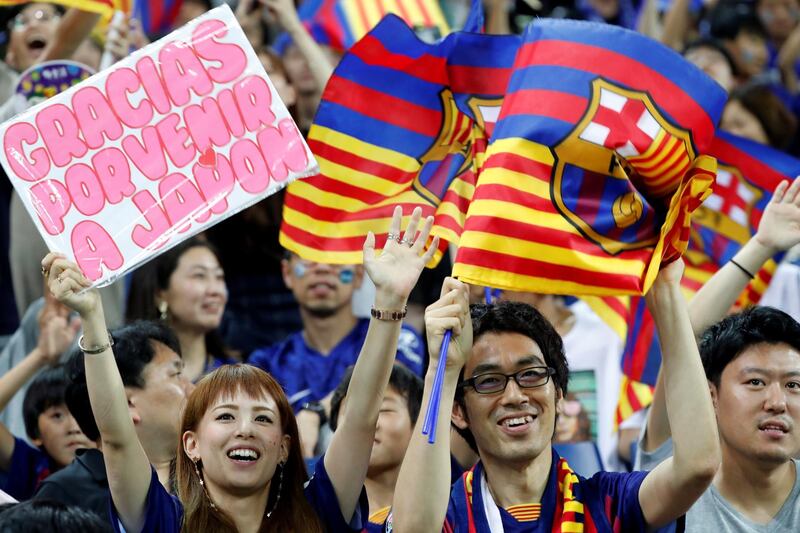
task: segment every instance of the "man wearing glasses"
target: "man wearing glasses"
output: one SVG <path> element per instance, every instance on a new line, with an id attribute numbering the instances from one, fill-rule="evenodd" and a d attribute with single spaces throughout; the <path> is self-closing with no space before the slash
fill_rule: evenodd
<path id="1" fill-rule="evenodd" d="M 530 305 L 512 302 L 474 307 L 470 318 L 467 286 L 448 277 L 443 287 L 442 297 L 425 312 L 431 362 L 425 382 L 423 405 L 428 404 L 444 331 L 452 329 L 440 406 L 442 414 L 452 411 L 451 421 L 479 453 L 480 462 L 450 488 L 449 481 L 449 419 L 440 415 L 433 445 L 421 433 L 421 416 L 401 468 L 387 530 L 402 532 L 527 532 L 640 531 L 665 526 L 684 514 L 710 483 L 720 463 L 720 450 L 711 401 L 680 286 L 683 265 L 680 260 L 663 269 L 646 297 L 662 340 L 667 406 L 675 444 L 675 456 L 651 472 L 616 473 L 600 472 L 588 480 L 575 474 L 552 448 L 556 421 L 568 384 L 568 368 L 561 339 L 551 325 Z"/>

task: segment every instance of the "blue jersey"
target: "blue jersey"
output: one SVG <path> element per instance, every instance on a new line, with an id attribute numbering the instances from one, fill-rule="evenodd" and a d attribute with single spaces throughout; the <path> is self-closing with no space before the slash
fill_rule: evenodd
<path id="1" fill-rule="evenodd" d="M 253 352 L 248 362 L 270 373 L 283 387 L 291 405 L 297 412 L 305 402 L 320 401 L 328 396 L 338 385 L 349 366 L 354 365 L 363 345 L 369 325 L 369 319 L 360 319 L 352 331 L 326 356 L 309 347 L 300 331 L 295 333 L 281 343 Z M 420 337 L 413 329 L 404 325 L 399 336 L 396 360 L 418 375 L 422 374 L 423 343 Z"/>
<path id="2" fill-rule="evenodd" d="M 39 449 L 30 445 L 22 439 L 15 437 L 13 451 L 10 462 L 10 466 L 4 483 L 0 484 L 0 489 L 19 501 L 23 501 L 31 498 L 43 480 L 53 472 L 57 470 L 56 466 L 50 459 L 48 455 Z"/>
<path id="3" fill-rule="evenodd" d="M 357 507 L 349 523 L 342 515 L 333 485 L 324 466 L 324 457 L 317 462 L 314 476 L 305 484 L 304 493 L 307 500 L 316 513 L 325 531 L 332 533 L 361 532 L 365 526 L 368 514 L 368 507 L 366 491 L 362 489 Z M 183 519 L 183 506 L 178 498 L 168 493 L 159 481 L 155 470 L 153 470 L 147 498 L 144 525 L 141 532 L 154 533 L 180 533 Z M 124 532 L 118 515 L 110 498 L 110 516 L 115 532 L 120 533 Z"/>
<path id="4" fill-rule="evenodd" d="M 639 502 L 639 489 L 648 472 L 618 473 L 600 472 L 587 479 L 575 474 L 554 450 L 551 471 L 542 499 L 538 518 L 533 521 L 517 520 L 507 511 L 485 501 L 487 496 L 484 486 L 485 476 L 480 462 L 453 486 L 443 531 L 488 533 L 494 529 L 489 524 L 500 521 L 503 531 L 513 533 L 551 532 L 558 523 L 565 530 L 595 531 L 602 533 L 648 531 Z M 497 509 L 494 517 L 486 515 L 493 509 Z M 568 492 L 563 489 L 565 485 L 570 487 Z"/>

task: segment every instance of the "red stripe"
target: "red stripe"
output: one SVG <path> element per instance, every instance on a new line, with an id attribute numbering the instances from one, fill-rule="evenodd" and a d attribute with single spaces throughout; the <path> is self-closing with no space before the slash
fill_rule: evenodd
<path id="1" fill-rule="evenodd" d="M 415 174 L 404 171 L 392 166 L 376 161 L 362 157 L 356 153 L 341 149 L 327 144 L 321 141 L 314 139 L 309 139 L 308 144 L 312 151 L 315 155 L 329 160 L 337 164 L 385 179 L 400 184 L 406 183 L 410 184 L 414 180 Z"/>
<path id="2" fill-rule="evenodd" d="M 449 77 L 449 85 L 455 93 L 490 95 L 501 96 L 505 95 L 512 72 L 512 68 L 479 67 L 451 64 L 447 66 Z"/>
<path id="3" fill-rule="evenodd" d="M 555 280 L 567 280 L 590 287 L 599 287 L 630 291 L 641 291 L 641 280 L 634 276 L 628 276 L 590 271 L 574 267 L 553 264 L 492 251 L 460 246 L 456 261 L 461 264 L 471 265 L 499 272 L 506 272 Z"/>
<path id="4" fill-rule="evenodd" d="M 404 210 L 410 212 L 416 207 L 422 207 L 423 216 L 434 215 L 434 209 L 430 204 L 422 203 L 394 203 L 390 205 L 370 207 L 356 212 L 350 212 L 338 209 L 320 206 L 309 200 L 293 194 L 287 194 L 284 201 L 286 206 L 320 221 L 335 223 L 346 221 L 359 221 L 391 217 L 394 207 L 398 205 L 402 206 Z"/>
<path id="5" fill-rule="evenodd" d="M 366 35 L 349 51 L 368 65 L 389 68 L 406 73 L 411 73 L 421 80 L 440 85 L 448 85 L 448 80 L 446 59 L 428 54 L 424 54 L 415 58 L 403 54 L 390 52 L 382 42 L 372 35 Z"/>
<path id="6" fill-rule="evenodd" d="M 320 237 L 284 222 L 281 228 L 281 232 L 299 244 L 321 251 L 340 252 L 362 251 L 365 237 L 364 235 L 352 237 L 333 238 L 329 237 Z M 387 239 L 387 233 L 375 233 L 376 239 L 376 248 L 382 248 Z"/>
<path id="7" fill-rule="evenodd" d="M 384 0 L 376 0 L 377 4 L 377 6 L 380 16 L 380 18 L 383 18 L 387 13 L 387 11 L 384 4 Z"/>
<path id="8" fill-rule="evenodd" d="M 788 178 L 768 165 L 761 162 L 738 148 L 734 145 L 725 141 L 718 137 L 715 137 L 709 150 L 709 155 L 716 157 L 725 162 L 738 168 L 747 179 L 749 181 L 771 193 L 776 188 L 779 183 Z"/>
<path id="9" fill-rule="evenodd" d="M 552 170 L 552 166 L 511 152 L 500 152 L 487 159 L 481 169 L 484 173 L 487 169 L 494 168 L 498 168 L 524 174 L 528 174 L 533 179 L 537 179 L 549 183 Z"/>
<path id="10" fill-rule="evenodd" d="M 448 64 L 446 59 L 428 54 L 412 57 L 388 50 L 382 42 L 373 35 L 366 35 L 349 51 L 368 65 L 389 68 L 430 83 L 448 86 L 456 93 L 504 96 L 513 68 L 480 67 L 452 64 Z"/>
<path id="11" fill-rule="evenodd" d="M 525 115 L 541 115 L 572 123 L 576 123 L 582 118 L 588 102 L 587 98 L 567 93 L 542 89 L 526 89 L 513 92 L 506 97 L 503 108 L 507 111 L 504 116 Z"/>
<path id="12" fill-rule="evenodd" d="M 377 204 L 387 199 L 387 196 L 376 192 L 372 190 L 362 188 L 352 184 L 334 180 L 323 175 L 317 175 L 307 182 L 308 184 L 320 190 L 361 201 L 367 204 Z"/>
<path id="13" fill-rule="evenodd" d="M 417 105 L 401 98 L 368 88 L 334 74 L 329 81 L 325 93 L 325 100 L 344 106 L 366 116 L 424 135 L 434 138 L 438 135 L 442 118 L 441 112 Z"/>
<path id="14" fill-rule="evenodd" d="M 551 39 L 552 40 L 538 40 L 523 45 L 518 52 L 516 62 L 517 66 L 538 65 L 546 65 L 571 68 L 593 73 L 608 78 L 614 79 L 633 87 L 641 87 L 644 81 L 647 85 L 644 89 L 684 128 L 692 130 L 698 146 L 703 149 L 709 146 L 714 134 L 714 125 L 705 110 L 699 104 L 672 81 L 646 65 L 628 56 L 600 47 L 571 41 Z"/>
<path id="15" fill-rule="evenodd" d="M 434 226 L 438 226 L 453 231 L 457 235 L 461 235 L 463 231 L 462 225 L 452 217 L 448 215 L 438 214 L 435 218 Z"/>

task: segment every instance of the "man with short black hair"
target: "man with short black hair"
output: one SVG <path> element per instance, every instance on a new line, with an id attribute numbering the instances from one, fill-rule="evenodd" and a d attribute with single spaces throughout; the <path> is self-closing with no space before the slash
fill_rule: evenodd
<path id="1" fill-rule="evenodd" d="M 115 358 L 128 398 L 130 414 L 134 422 L 139 440 L 164 487 L 171 488 L 170 469 L 176 453 L 176 444 L 180 439 L 180 421 L 184 404 L 192 386 L 182 373 L 183 364 L 177 339 L 169 328 L 162 323 L 139 321 L 112 331 Z M 50 499 L 92 510 L 108 521 L 108 485 L 102 453 L 99 430 L 96 425 L 89 400 L 84 365 L 84 352 L 78 351 L 69 359 L 68 366 L 71 381 L 66 393 L 67 405 L 85 434 L 97 444 L 99 449 L 80 450 L 73 463 L 45 480 L 33 499 Z"/>
<path id="2" fill-rule="evenodd" d="M 678 444 L 675 457 L 651 472 L 615 473 L 601 471 L 588 480 L 576 474 L 551 447 L 560 403 L 566 395 L 569 374 L 561 339 L 553 327 L 530 305 L 512 302 L 476 307 L 470 319 L 467 286 L 449 277 L 445 282 L 440 300 L 427 308 L 426 320 L 430 361 L 422 404 L 428 403 L 438 364 L 445 364 L 440 411 L 433 445 L 416 427 L 399 475 L 392 512 L 386 526 L 395 531 L 419 533 L 441 531 L 581 531 L 585 528 L 601 532 L 640 531 L 665 526 L 685 513 L 711 482 L 719 464 L 720 452 L 710 395 L 705 389 L 702 368 L 680 284 L 683 269 L 682 260 L 664 267 L 645 296 L 660 334 L 667 388 L 667 408 Z M 481 458 L 478 464 L 449 489 L 449 425 L 451 420 L 474 444 Z M 453 331 L 445 362 L 438 359 L 443 337 L 446 330 Z"/>

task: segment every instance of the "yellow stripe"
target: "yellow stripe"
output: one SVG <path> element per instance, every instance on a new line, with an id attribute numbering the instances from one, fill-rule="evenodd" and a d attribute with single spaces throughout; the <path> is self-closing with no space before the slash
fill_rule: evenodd
<path id="1" fill-rule="evenodd" d="M 376 524 L 383 524 L 386 520 L 388 516 L 392 506 L 387 506 L 377 511 L 368 517 L 369 522 Z"/>
<path id="2" fill-rule="evenodd" d="M 564 511 L 567 512 L 584 513 L 584 504 L 578 501 L 572 500 L 564 502 Z"/>
<path id="3" fill-rule="evenodd" d="M 560 215 L 551 213 L 545 213 L 516 204 L 499 200 L 475 200 L 469 205 L 468 216 L 482 216 L 493 217 L 499 220 L 506 220 L 523 222 L 549 230 L 558 230 L 570 233 L 580 238 L 584 238 L 579 231 Z"/>
<path id="4" fill-rule="evenodd" d="M 639 171 L 644 172 L 655 167 L 668 156 L 670 151 L 678 140 L 673 136 L 670 137 L 663 149 L 658 151 L 659 152 L 653 154 L 661 141 L 654 143 L 642 157 L 633 157 L 628 159 L 631 164 L 636 164 L 638 169 L 640 165 L 645 168 Z M 664 137 L 660 133 L 658 137 Z M 661 133 L 665 133 L 663 129 Z"/>
<path id="5" fill-rule="evenodd" d="M 561 525 L 561 533 L 584 533 L 584 524 L 575 522 L 563 522 Z"/>
<path id="6" fill-rule="evenodd" d="M 453 267 L 453 276 L 467 283 L 507 290 L 562 294 L 618 295 L 620 290 L 562 280 L 525 275 L 491 269 L 486 269 L 472 265 L 456 262 Z"/>
<path id="7" fill-rule="evenodd" d="M 551 203 L 550 192 L 550 186 L 548 182 L 535 178 L 528 174 L 518 172 L 501 168 L 490 168 L 483 171 L 478 182 L 478 189 L 483 185 L 501 185 L 534 195 Z"/>
<path id="8" fill-rule="evenodd" d="M 320 166 L 321 173 L 326 177 L 346 184 L 351 185 L 386 196 L 394 196 L 410 188 L 411 180 L 400 183 L 363 172 L 359 170 L 338 164 L 322 157 L 317 156 L 317 160 Z"/>
<path id="9" fill-rule="evenodd" d="M 487 157 L 491 155 L 503 153 L 509 153 L 521 156 L 548 165 L 552 165 L 554 161 L 553 155 L 549 147 L 544 145 L 521 138 L 507 138 L 494 141 L 488 146 Z"/>
<path id="10" fill-rule="evenodd" d="M 620 275 L 637 277 L 641 276 L 646 266 L 643 261 L 636 259 L 625 259 L 609 256 L 597 256 L 563 247 L 550 245 L 498 234 L 468 230 L 464 233 L 462 245 L 471 248 L 488 249 L 495 252 L 528 259 L 532 259 L 552 264 L 578 268 L 602 273 L 611 272 Z"/>
<path id="11" fill-rule="evenodd" d="M 580 297 L 601 319 L 605 323 L 617 334 L 620 339 L 624 341 L 627 336 L 627 328 L 628 330 L 627 320 L 607 304 L 604 299 L 592 296 Z M 617 298 L 622 300 L 624 297 Z"/>
<path id="12" fill-rule="evenodd" d="M 461 224 L 463 230 L 463 224 L 466 218 L 466 214 L 462 212 L 453 204 L 449 202 L 446 202 L 439 205 L 436 210 L 436 216 L 441 215 L 447 215 L 453 218 L 457 222 Z"/>
<path id="13" fill-rule="evenodd" d="M 283 219 L 287 224 L 311 233 L 320 238 L 334 238 L 366 237 L 368 230 L 376 233 L 384 231 L 390 225 L 391 217 L 369 219 L 365 220 L 343 220 L 335 222 L 324 220 L 318 220 L 308 215 L 285 206 L 283 212 Z M 403 224 L 405 227 L 411 215 L 403 217 Z"/>
<path id="14" fill-rule="evenodd" d="M 303 245 L 295 241 L 281 231 L 279 238 L 279 242 L 285 248 L 297 254 L 304 259 L 322 263 L 337 264 L 361 264 L 363 260 L 363 253 L 361 250 L 347 251 L 323 251 Z"/>
<path id="15" fill-rule="evenodd" d="M 309 140 L 315 140 L 329 145 L 335 148 L 355 154 L 367 159 L 371 159 L 386 165 L 391 166 L 406 172 L 416 172 L 420 167 L 419 162 L 415 159 L 399 152 L 372 144 L 329 128 L 314 125 L 309 132 Z"/>

